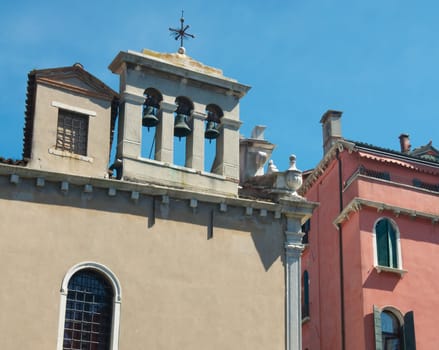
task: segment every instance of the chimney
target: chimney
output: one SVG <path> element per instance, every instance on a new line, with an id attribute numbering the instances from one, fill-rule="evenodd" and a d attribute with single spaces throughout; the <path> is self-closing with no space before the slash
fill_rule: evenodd
<path id="1" fill-rule="evenodd" d="M 323 146 L 324 154 L 326 154 L 333 144 L 338 140 L 342 138 L 341 127 L 341 117 L 343 112 L 339 111 L 329 110 L 321 117 L 320 123 L 322 124 L 323 138 Z"/>
<path id="2" fill-rule="evenodd" d="M 400 149 L 402 153 L 407 154 L 409 153 L 411 148 L 410 139 L 408 134 L 403 133 L 399 136 L 400 144 Z"/>

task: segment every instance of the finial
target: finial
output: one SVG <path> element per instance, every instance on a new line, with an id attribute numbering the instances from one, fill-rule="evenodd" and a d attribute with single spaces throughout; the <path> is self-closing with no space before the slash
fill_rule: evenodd
<path id="1" fill-rule="evenodd" d="M 169 29 L 171 32 L 171 36 L 173 36 L 175 40 L 179 40 L 180 38 L 180 47 L 178 51 L 178 53 L 183 54 L 185 54 L 185 49 L 183 45 L 183 43 L 184 39 L 193 38 L 195 38 L 195 36 L 186 32 L 189 28 L 190 26 L 188 25 L 184 26 L 184 19 L 183 14 L 184 16 L 184 12 L 182 9 L 182 14 L 180 19 L 181 25 L 180 29 L 170 28 Z"/>
<path id="2" fill-rule="evenodd" d="M 267 174 L 271 174 L 277 172 L 279 172 L 278 168 L 275 166 L 277 165 L 275 165 L 273 160 L 270 160 L 268 164 L 268 167 Z"/>

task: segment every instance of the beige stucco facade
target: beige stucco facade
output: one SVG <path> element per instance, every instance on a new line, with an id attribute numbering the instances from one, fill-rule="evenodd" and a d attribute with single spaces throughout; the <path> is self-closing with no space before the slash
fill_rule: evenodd
<path id="1" fill-rule="evenodd" d="M 60 314 L 61 284 L 69 269 L 80 263 L 91 261 L 105 266 L 112 271 L 119 281 L 121 290 L 120 310 L 120 327 L 118 349 L 154 348 L 159 349 L 201 349 L 207 347 L 211 349 L 285 349 L 285 216 L 276 214 L 287 207 L 277 204 L 251 200 L 201 196 L 188 192 L 104 179 L 93 179 L 71 175 L 67 177 L 61 174 L 31 170 L 14 166 L 0 165 L 0 184 L 1 190 L 0 207 L 4 216 L 0 224 L 0 268 L 6 282 L 0 292 L 0 302 L 3 306 L 0 326 L 6 337 L 0 337 L 0 347 L 4 349 L 55 349 L 59 330 L 63 326 Z M 313 206 L 309 205 L 288 215 L 294 215 L 298 223 L 312 212 Z"/>
<path id="2" fill-rule="evenodd" d="M 132 201 L 130 192 L 118 190 L 115 196 L 109 197 L 108 189 L 95 187 L 92 193 L 83 193 L 83 186 L 71 185 L 67 194 L 61 191 L 59 181 L 46 181 L 44 188 L 35 186 L 35 179 L 20 178 L 19 184 L 11 184 L 7 175 L 0 176 L 2 191 L 0 205 L 4 217 L 1 222 L 0 267 L 5 282 L 0 292 L 1 312 L 0 328 L 5 336 L 0 337 L 0 349 L 54 349 L 57 340 L 60 302 L 60 287 L 65 274 L 73 265 L 86 261 L 94 261 L 109 267 L 119 280 L 122 288 L 119 349 L 153 348 L 158 349 L 214 349 L 235 348 L 237 343 L 241 349 L 284 349 L 284 294 L 283 241 L 282 220 L 273 220 L 273 212 L 262 218 L 257 214 L 247 217 L 243 208 L 229 205 L 226 212 L 220 212 L 218 204 L 201 203 L 194 211 L 186 199 L 170 199 L 169 204 L 161 204 L 161 197 L 141 195 L 138 201 Z M 213 234 L 210 240 L 208 234 L 213 212 Z M 156 201 L 155 220 L 152 211 L 152 200 Z"/>
<path id="3" fill-rule="evenodd" d="M 224 76 L 220 71 L 203 65 L 187 57 L 161 55 L 149 51 L 142 54 L 120 53 L 109 67 L 122 76 L 120 96 L 85 71 L 81 65 L 34 71 L 29 76 L 26 110 L 23 161 L 16 165 L 0 164 L 0 210 L 3 215 L 0 225 L 0 273 L 6 278 L 0 293 L 0 349 L 62 350 L 66 338 L 68 349 L 76 348 L 74 337 L 82 338 L 81 327 L 88 321 L 76 318 L 80 300 L 69 296 L 69 282 L 82 268 L 104 278 L 112 290 L 111 330 L 102 333 L 112 339 L 99 350 L 154 349 L 160 350 L 177 349 L 299 349 L 301 344 L 300 285 L 300 255 L 303 248 L 301 226 L 311 215 L 316 204 L 306 201 L 295 192 L 301 183 L 301 173 L 296 169 L 294 155 L 289 170 L 264 174 L 263 167 L 275 146 L 260 138 L 247 142 L 239 142 L 239 100 L 250 88 Z M 159 124 L 155 132 L 156 153 L 153 159 L 141 158 L 140 153 L 143 108 L 145 104 L 144 88 L 159 89 L 164 99 L 158 107 Z M 54 144 L 60 132 L 77 132 L 70 125 L 59 131 L 59 110 L 67 110 L 88 118 L 86 155 L 75 154 L 75 148 L 61 149 Z M 174 112 L 181 95 L 193 102 L 194 109 L 187 117 L 192 130 L 186 141 L 186 166 L 172 164 L 174 133 Z M 224 111 L 220 124 L 213 172 L 203 171 L 205 113 L 209 103 L 214 103 Z M 119 115 L 116 158 L 108 170 L 108 163 L 117 110 Z M 65 336 L 66 303 L 72 303 L 71 335 Z M 239 178 L 240 147 L 246 150 L 251 142 L 251 150 L 240 152 L 248 167 L 245 179 Z"/>

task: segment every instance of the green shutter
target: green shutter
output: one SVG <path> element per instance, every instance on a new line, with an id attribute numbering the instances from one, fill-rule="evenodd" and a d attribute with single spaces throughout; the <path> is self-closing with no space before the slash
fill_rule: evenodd
<path id="1" fill-rule="evenodd" d="M 414 316 L 413 311 L 412 311 L 405 313 L 404 318 L 403 334 L 404 342 L 404 350 L 416 350 L 415 330 L 414 325 Z"/>
<path id="2" fill-rule="evenodd" d="M 378 265 L 383 266 L 389 266 L 389 250 L 388 229 L 388 225 L 387 220 L 384 219 L 379 221 L 376 225 L 376 239 L 377 247 Z"/>
<path id="3" fill-rule="evenodd" d="M 378 307 L 374 305 L 373 308 L 374 317 L 375 337 L 375 341 L 376 347 L 375 345 L 375 350 L 383 350 L 382 337 L 381 317 L 381 311 Z"/>
<path id="4" fill-rule="evenodd" d="M 389 242 L 391 251 L 392 261 L 388 261 L 392 264 L 389 266 L 396 268 L 398 267 L 397 256 L 397 250 L 396 233 L 395 229 L 392 224 L 388 221 L 388 226 Z"/>

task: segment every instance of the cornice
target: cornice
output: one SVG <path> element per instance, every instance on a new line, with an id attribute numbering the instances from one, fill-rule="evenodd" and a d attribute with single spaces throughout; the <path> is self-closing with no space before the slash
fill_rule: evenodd
<path id="1" fill-rule="evenodd" d="M 46 171 L 19 166 L 0 164 L 0 176 L 10 176 L 10 182 L 19 186 L 21 179 L 35 179 L 36 186 L 43 187 L 46 182 L 59 182 L 61 191 L 68 191 L 71 185 L 84 187 L 84 191 L 89 192 L 93 192 L 95 188 L 103 189 L 107 190 L 110 198 L 114 198 L 115 194 L 120 191 L 132 193 L 132 198 L 138 199 L 139 195 L 154 196 L 187 200 L 194 200 L 207 203 L 218 204 L 226 207 L 227 205 L 236 207 L 249 208 L 265 211 L 269 211 L 274 213 L 275 218 L 280 218 L 280 214 L 291 213 L 303 213 L 307 216 L 311 215 L 314 204 L 305 200 L 277 203 L 265 201 L 257 199 L 248 199 L 208 193 L 170 187 L 147 183 L 137 183 L 128 181 L 104 178 L 97 178 Z"/>
<path id="2" fill-rule="evenodd" d="M 307 177 L 299 191 L 300 195 L 305 195 L 308 190 L 313 186 L 328 167 L 331 162 L 336 158 L 337 151 L 342 152 L 347 149 L 350 154 L 354 150 L 355 144 L 349 141 L 343 140 L 345 139 L 340 139 L 328 150 L 322 159 L 316 167 L 312 171 Z"/>
<path id="3" fill-rule="evenodd" d="M 416 218 L 418 217 L 424 219 L 431 220 L 432 224 L 437 224 L 439 221 L 439 215 L 434 214 L 421 211 L 417 211 L 409 208 L 405 208 L 388 204 L 381 202 L 373 201 L 356 197 L 349 202 L 342 211 L 332 223 L 336 226 L 348 220 L 351 214 L 358 212 L 364 207 L 372 208 L 377 210 L 377 212 L 388 211 L 393 212 L 395 216 L 405 215 L 411 218 Z"/>

